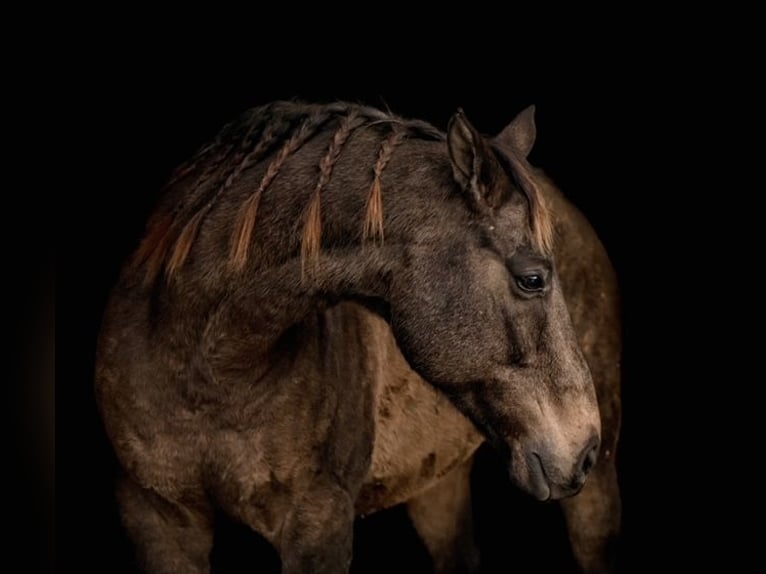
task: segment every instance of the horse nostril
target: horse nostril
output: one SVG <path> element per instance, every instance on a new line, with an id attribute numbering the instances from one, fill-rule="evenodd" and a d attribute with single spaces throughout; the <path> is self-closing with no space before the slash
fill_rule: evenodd
<path id="1" fill-rule="evenodd" d="M 588 474 L 595 464 L 598 456 L 599 440 L 595 435 L 589 441 L 579 458 L 578 468 L 579 472 L 583 477 Z"/>

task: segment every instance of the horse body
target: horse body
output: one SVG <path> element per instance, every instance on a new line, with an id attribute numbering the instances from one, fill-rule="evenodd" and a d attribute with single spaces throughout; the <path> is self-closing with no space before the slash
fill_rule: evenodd
<path id="1" fill-rule="evenodd" d="M 105 313 L 96 372 L 97 394 L 108 434 L 127 476 L 118 490 L 124 522 L 150 572 L 205 571 L 212 542 L 212 510 L 216 505 L 265 536 L 281 553 L 284 571 L 339 571 L 348 567 L 353 517 L 419 497 L 440 483 L 464 491 L 466 465 L 485 436 L 509 458 L 512 478 L 539 499 L 566 496 L 579 490 L 593 462 L 599 427 L 592 382 L 573 335 L 558 283 L 527 225 L 536 197 L 515 189 L 502 162 L 509 162 L 518 187 L 530 184 L 516 153 L 491 152 L 466 121 L 456 118 L 448 134 L 449 154 L 433 129 L 416 122 L 408 124 L 351 106 L 306 108 L 297 104 L 278 104 L 223 132 L 221 145 L 205 152 L 168 191 L 136 260 L 124 270 Z M 386 185 L 386 241 L 363 245 L 368 233 L 382 238 L 382 224 L 369 217 L 379 199 L 381 180 Z M 433 525 L 427 516 L 418 529 L 427 542 L 463 536 L 427 534 Z M 393 127 L 381 145 L 380 128 L 363 130 L 367 116 Z M 371 197 L 355 192 L 368 185 L 370 165 L 375 165 Z M 524 287 L 509 291 L 509 271 Z M 368 209 L 364 231 L 359 228 L 359 214 Z M 277 152 L 264 143 L 270 139 L 282 143 Z M 163 265 L 169 272 L 167 282 L 156 275 Z M 397 145 L 406 160 L 391 155 Z M 232 241 L 232 221 L 241 223 Z M 455 194 L 456 181 L 468 196 Z M 338 121 L 335 132 L 321 127 Z M 403 142 L 406 131 L 419 135 Z M 260 225 L 251 225 L 256 208 Z"/>

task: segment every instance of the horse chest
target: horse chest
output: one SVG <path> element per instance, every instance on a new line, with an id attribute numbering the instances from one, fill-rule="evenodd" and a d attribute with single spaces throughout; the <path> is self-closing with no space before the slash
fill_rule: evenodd
<path id="1" fill-rule="evenodd" d="M 397 376 L 387 378 L 379 391 L 376 406 L 374 443 L 371 466 L 356 505 L 358 513 L 365 514 L 401 503 L 426 489 L 448 472 L 471 456 L 483 440 L 474 426 L 441 394 L 408 369 Z"/>

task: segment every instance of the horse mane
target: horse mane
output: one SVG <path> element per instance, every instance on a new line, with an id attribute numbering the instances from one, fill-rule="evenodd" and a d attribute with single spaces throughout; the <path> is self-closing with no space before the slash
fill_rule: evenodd
<path id="1" fill-rule="evenodd" d="M 277 176 L 285 162 L 331 121 L 337 120 L 337 127 L 318 166 L 319 176 L 305 212 L 301 244 L 302 265 L 317 263 L 321 244 L 321 193 L 329 182 L 346 143 L 356 129 L 368 126 L 388 127 L 379 145 L 368 194 L 362 233 L 363 241 L 384 241 L 381 176 L 398 146 L 407 138 L 420 138 L 443 141 L 445 134 L 427 122 L 402 118 L 375 108 L 341 102 L 324 105 L 311 105 L 292 102 L 275 102 L 251 110 L 223 128 L 213 142 L 203 147 L 188 161 L 175 170 L 164 189 L 174 186 L 194 173 L 199 173 L 181 201 L 169 209 L 158 209 L 149 221 L 146 234 L 133 259 L 133 266 L 146 265 L 146 280 L 151 283 L 163 270 L 168 281 L 177 273 L 186 261 L 203 222 L 211 210 L 242 173 L 271 154 L 280 146 L 269 163 L 258 185 L 245 199 L 237 215 L 230 240 L 229 263 L 233 270 L 241 270 L 247 261 L 260 203 L 264 193 Z M 540 249 L 549 251 L 552 245 L 553 229 L 549 212 L 527 164 L 504 148 L 502 153 L 509 161 L 517 184 L 528 200 L 533 240 Z"/>

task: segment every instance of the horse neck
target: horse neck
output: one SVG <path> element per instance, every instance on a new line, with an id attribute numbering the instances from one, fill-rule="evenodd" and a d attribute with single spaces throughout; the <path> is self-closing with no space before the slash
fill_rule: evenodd
<path id="1" fill-rule="evenodd" d="M 228 289 L 225 305 L 220 307 L 218 321 L 221 329 L 229 330 L 233 323 L 245 323 L 251 354 L 269 353 L 287 329 L 305 319 L 310 314 L 341 300 L 359 300 L 378 304 L 372 308 L 385 308 L 391 280 L 401 266 L 414 229 L 421 224 L 427 210 L 437 210 L 433 197 L 424 197 L 424 188 L 437 186 L 439 182 L 429 182 L 429 164 L 439 169 L 439 158 L 444 158 L 443 143 L 416 141 L 405 144 L 388 165 L 383 180 L 383 198 L 386 224 L 384 242 L 364 242 L 361 237 L 370 167 L 352 156 L 340 160 L 333 178 L 322 192 L 322 246 L 317 262 L 301 261 L 299 233 L 285 233 L 283 213 L 292 211 L 300 218 L 310 197 L 305 190 L 292 187 L 289 173 L 271 189 L 262 207 L 264 215 L 256 231 L 253 257 L 242 272 L 226 282 Z M 412 169 L 412 153 L 418 154 L 419 164 Z M 289 254 L 272 261 L 268 259 L 276 253 Z M 357 142 L 357 155 L 359 146 L 364 147 L 365 141 Z M 377 142 L 373 138 L 369 156 Z"/>
<path id="2" fill-rule="evenodd" d="M 357 300 L 384 302 L 395 260 L 394 248 L 381 248 L 366 253 L 362 250 L 344 254 L 323 254 L 319 267 L 301 277 L 300 260 L 292 259 L 280 265 L 264 269 L 237 282 L 209 316 L 203 329 L 202 348 L 212 348 L 222 361 L 230 355 L 237 364 L 242 354 L 247 355 L 246 366 L 248 380 L 256 380 L 269 371 L 285 352 L 292 353 L 295 349 L 285 349 L 281 342 L 290 328 L 307 320 L 311 315 L 324 310 L 335 302 L 346 300 Z M 227 347 L 221 351 L 221 344 Z"/>

